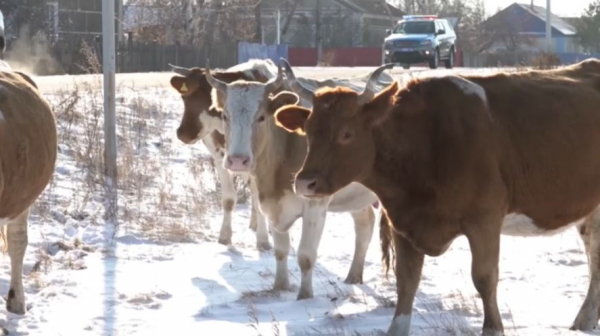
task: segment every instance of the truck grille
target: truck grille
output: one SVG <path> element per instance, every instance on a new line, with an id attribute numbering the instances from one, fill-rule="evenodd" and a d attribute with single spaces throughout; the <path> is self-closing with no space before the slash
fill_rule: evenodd
<path id="1" fill-rule="evenodd" d="M 417 41 L 394 41 L 394 46 L 399 47 L 415 47 L 419 45 L 419 42 Z"/>

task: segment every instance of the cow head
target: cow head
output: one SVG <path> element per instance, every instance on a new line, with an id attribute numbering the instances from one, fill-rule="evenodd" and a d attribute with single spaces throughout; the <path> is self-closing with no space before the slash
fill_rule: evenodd
<path id="1" fill-rule="evenodd" d="M 206 76 L 208 82 L 215 90 L 216 96 L 214 100 L 218 111 L 222 112 L 222 117 L 227 146 L 227 155 L 224 161 L 224 168 L 234 172 L 250 172 L 255 166 L 255 158 L 265 147 L 269 130 L 269 124 L 273 123 L 273 113 L 282 106 L 291 104 L 296 105 L 299 99 L 297 95 L 291 92 L 282 91 L 275 95 L 274 94 L 283 84 L 283 76 L 281 67 L 279 68 L 277 77 L 273 78 L 265 83 L 260 82 L 239 80 L 231 83 L 226 83 L 212 76 L 210 70 L 207 65 Z"/>
<path id="2" fill-rule="evenodd" d="M 208 84 L 203 70 L 199 68 L 188 69 L 171 65 L 173 71 L 179 75 L 172 77 L 170 83 L 175 90 L 180 93 L 184 103 L 184 113 L 179 127 L 177 130 L 177 137 L 183 142 L 187 144 L 193 143 L 205 137 L 215 130 L 220 130 L 222 127 L 220 118 L 222 114 L 210 109 L 212 103 L 211 98 L 211 91 L 212 87 Z"/>
<path id="3" fill-rule="evenodd" d="M 297 194 L 307 197 L 325 197 L 333 194 L 354 181 L 359 182 L 365 177 L 375 160 L 375 147 L 372 129 L 380 120 L 373 111 L 392 97 L 398 87 L 396 81 L 375 97 L 375 88 L 380 74 L 386 69 L 393 68 L 391 64 L 381 66 L 370 75 L 363 93 L 359 93 L 343 87 L 319 89 L 314 93 L 297 82 L 289 64 L 284 62 L 289 83 L 293 90 L 306 99 L 310 96 L 313 102 L 312 109 L 296 106 L 284 106 L 275 112 L 276 124 L 290 132 L 308 136 L 308 153 L 303 166 L 296 176 L 295 189 Z"/>
<path id="4" fill-rule="evenodd" d="M 205 70 L 198 68 L 189 69 L 171 65 L 173 71 L 179 75 L 171 78 L 171 84 L 174 89 L 181 94 L 184 104 L 184 114 L 177 132 L 178 139 L 187 144 L 194 143 L 215 131 L 223 132 L 223 125 L 221 119 L 222 114 L 211 108 L 213 103 L 212 98 L 212 88 L 206 78 Z M 226 71 L 213 72 L 212 76 L 221 81 L 228 83 L 242 79 L 247 80 L 255 80 L 261 82 L 265 82 L 269 79 L 264 75 L 260 67 L 249 67 L 251 68 Z"/>

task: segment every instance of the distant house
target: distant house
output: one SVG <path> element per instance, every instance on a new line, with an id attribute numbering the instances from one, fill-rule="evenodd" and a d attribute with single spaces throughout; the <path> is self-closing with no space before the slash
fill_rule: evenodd
<path id="1" fill-rule="evenodd" d="M 400 9 L 388 4 L 386 9 L 383 1 L 367 0 L 320 0 L 320 8 L 322 39 L 324 47 L 379 46 L 383 43 L 386 29 L 390 29 L 404 14 Z M 314 47 L 316 42 L 315 32 L 316 26 L 316 0 L 299 0 L 290 23 L 281 36 L 281 43 L 285 43 L 295 47 Z M 289 12 L 291 13 L 295 0 L 262 0 L 261 5 L 263 39 L 264 43 L 275 43 L 277 34 L 277 9 L 280 14 L 280 27 L 283 31 Z"/>
<path id="2" fill-rule="evenodd" d="M 492 52 L 507 51 L 511 52 L 524 51 L 544 51 L 546 47 L 545 33 L 546 35 L 546 8 L 529 4 L 523 4 L 515 3 L 492 16 L 483 23 L 485 34 L 484 39 L 486 43 L 484 49 Z M 578 53 L 582 51 L 578 41 L 576 28 L 571 24 L 574 20 L 570 18 L 564 19 L 552 14 L 551 19 L 551 34 L 553 50 L 558 53 Z"/>

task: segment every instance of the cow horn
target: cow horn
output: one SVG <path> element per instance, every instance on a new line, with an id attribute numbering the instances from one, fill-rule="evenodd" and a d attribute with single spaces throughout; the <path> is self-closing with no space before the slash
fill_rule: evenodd
<path id="1" fill-rule="evenodd" d="M 222 92 L 226 92 L 227 86 L 228 85 L 224 82 L 214 78 L 211 73 L 210 70 L 209 59 L 207 59 L 206 62 L 205 74 L 207 82 L 215 89 L 218 91 Z"/>
<path id="2" fill-rule="evenodd" d="M 183 76 L 187 76 L 191 74 L 191 69 L 178 66 L 174 65 L 169 63 L 169 65 L 172 69 L 172 71 L 178 74 Z"/>
<path id="3" fill-rule="evenodd" d="M 278 72 L 277 77 L 272 79 L 266 83 L 266 91 L 270 93 L 281 87 L 283 83 L 283 74 L 282 69 L 279 65 L 278 70 Z"/>
<path id="4" fill-rule="evenodd" d="M 365 104 L 371 100 L 375 95 L 376 86 L 378 83 L 380 75 L 386 70 L 394 67 L 394 63 L 389 63 L 383 65 L 379 67 L 371 73 L 367 81 L 364 91 L 359 95 L 358 102 L 361 105 Z"/>
<path id="5" fill-rule="evenodd" d="M 313 101 L 312 100 L 314 93 L 313 91 L 307 88 L 298 81 L 288 61 L 281 57 L 279 66 L 280 72 L 283 66 L 287 79 L 287 81 L 293 91 L 301 97 L 309 101 Z"/>

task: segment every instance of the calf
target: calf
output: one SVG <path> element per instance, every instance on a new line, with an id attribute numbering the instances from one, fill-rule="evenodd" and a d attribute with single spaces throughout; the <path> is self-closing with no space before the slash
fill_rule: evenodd
<path id="1" fill-rule="evenodd" d="M 299 197 L 293 193 L 293 177 L 300 167 L 307 151 L 305 139 L 279 129 L 274 123 L 273 114 L 276 109 L 286 104 L 297 104 L 300 98 L 292 92 L 280 91 L 284 83 L 281 69 L 266 83 L 239 81 L 227 83 L 212 76 L 208 67 L 205 74 L 208 82 L 214 89 L 214 107 L 223 114 L 224 128 L 227 146 L 227 168 L 236 172 L 249 172 L 258 192 L 259 207 L 271 226 L 277 263 L 274 289 L 280 290 L 289 289 L 287 261 L 290 245 L 289 229 L 299 217 L 303 220 L 302 235 L 298 251 L 298 261 L 302 274 L 298 299 L 313 298 L 312 276 L 327 211 L 338 212 L 351 212 L 354 220 L 356 235 L 354 259 L 345 283 L 362 283 L 362 275 L 366 253 L 373 232 L 375 213 L 372 207 L 377 201 L 377 196 L 360 184 L 351 184 L 331 197 L 313 201 Z"/>
<path id="2" fill-rule="evenodd" d="M 54 172 L 57 153 L 57 133 L 54 115 L 50 107 L 39 91 L 33 80 L 28 76 L 20 72 L 13 71 L 4 63 L 0 68 L 0 142 L 2 146 L 0 153 L 0 226 L 6 226 L 7 247 L 11 262 L 11 281 L 6 303 L 7 310 L 16 314 L 26 314 L 26 308 L 24 291 L 22 282 L 23 260 L 28 242 L 27 225 L 30 208 L 47 186 Z"/>
<path id="3" fill-rule="evenodd" d="M 317 202 L 358 181 L 376 193 L 391 224 L 395 251 L 398 300 L 389 335 L 405 336 L 409 334 L 413 300 L 419 283 L 425 255 L 440 256 L 458 235 L 466 235 L 472 252 L 472 280 L 482 299 L 484 310 L 483 335 L 503 335 L 503 326 L 497 303 L 498 263 L 501 234 L 522 235 L 552 234 L 579 225 L 590 261 L 590 285 L 587 296 L 571 328 L 588 331 L 597 326 L 600 301 L 600 220 L 598 208 L 600 201 L 600 61 L 590 60 L 558 70 L 462 77 L 453 76 L 416 80 L 401 89 L 396 82 L 374 97 L 372 92 L 357 93 L 344 88 L 324 89 L 314 92 L 313 110 L 295 106 L 283 107 L 276 112 L 277 123 L 289 131 L 308 135 L 309 152 L 295 180 L 296 193 Z"/>

